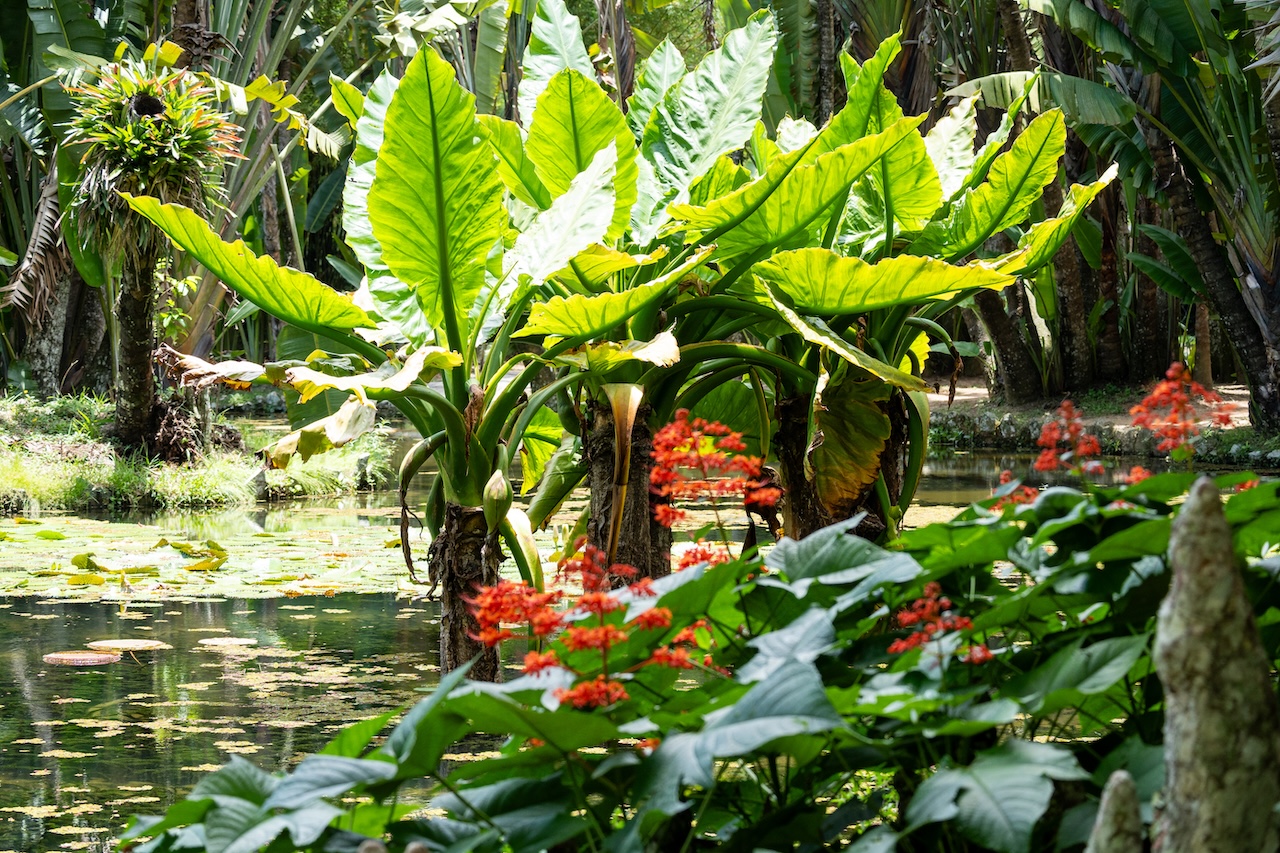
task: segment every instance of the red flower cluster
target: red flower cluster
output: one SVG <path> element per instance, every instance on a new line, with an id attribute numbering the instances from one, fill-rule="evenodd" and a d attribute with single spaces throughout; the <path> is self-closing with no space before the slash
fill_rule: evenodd
<path id="1" fill-rule="evenodd" d="M 607 678 L 602 674 L 593 679 L 581 682 L 570 688 L 556 690 L 555 695 L 560 702 L 572 704 L 575 708 L 604 707 L 629 699 L 629 695 L 621 683 Z"/>
<path id="2" fill-rule="evenodd" d="M 941 595 L 941 586 L 936 581 L 925 585 L 923 596 L 897 614 L 896 621 L 901 628 L 914 628 L 912 633 L 891 643 L 887 651 L 892 654 L 905 653 L 949 632 L 972 630 L 972 622 L 968 617 L 952 615 L 952 600 Z M 991 652 L 982 644 L 971 644 L 966 651 L 966 661 L 973 663 L 981 663 L 991 659 Z"/>
<path id="3" fill-rule="evenodd" d="M 1016 489 L 998 500 L 991 506 L 994 511 L 1002 511 L 1005 507 L 1021 504 L 1028 504 L 1034 502 L 1039 494 L 1038 490 L 1032 487 L 1020 484 Z M 1001 472 L 999 481 L 1001 485 L 1007 485 L 1014 480 L 1012 472 L 1007 469 Z"/>
<path id="4" fill-rule="evenodd" d="M 680 556 L 675 571 L 680 571 L 702 563 L 708 563 L 713 565 L 728 562 L 732 557 L 724 545 L 711 545 L 699 540 L 694 546 L 684 551 Z"/>
<path id="5" fill-rule="evenodd" d="M 521 582 L 501 581 L 497 586 L 480 588 L 475 598 L 467 600 L 480 629 L 474 638 L 489 646 L 497 645 L 500 641 L 515 636 L 514 632 L 503 626 L 515 624 L 526 623 L 534 636 L 547 636 L 561 627 L 564 617 L 551 607 L 560 600 L 560 594 L 556 592 L 540 593 Z"/>
<path id="6" fill-rule="evenodd" d="M 1136 465 L 1131 468 L 1129 473 L 1124 478 L 1126 483 L 1132 485 L 1143 481 L 1153 476 L 1151 471 L 1139 465 Z"/>
<path id="7" fill-rule="evenodd" d="M 609 616 L 627 605 L 611 590 L 614 580 L 635 575 L 636 569 L 623 565 L 607 565 L 603 551 L 578 541 L 581 550 L 561 561 L 558 577 L 580 581 L 584 591 L 567 611 L 561 612 L 554 606 L 563 598 L 559 592 L 539 592 L 521 582 L 503 581 L 492 587 L 482 587 L 469 603 L 479 626 L 477 638 L 491 646 L 516 635 L 509 626 L 525 623 L 533 637 L 545 637 L 563 628 L 558 642 L 569 652 L 599 652 L 600 667 L 582 671 L 566 665 L 555 650 L 530 650 L 524 658 L 523 672 L 530 675 L 554 668 L 568 669 L 582 679 L 576 685 L 555 691 L 556 699 L 579 708 L 604 707 L 630 698 L 623 683 L 610 676 L 609 651 L 627 641 L 633 632 L 671 629 L 673 614 L 668 607 L 651 607 L 624 625 Z M 695 642 L 695 631 L 707 625 L 701 620 L 679 632 L 670 646 L 662 646 L 639 666 L 655 664 L 681 668 L 693 668 L 689 649 L 683 646 Z M 656 597 L 652 580 L 646 577 L 630 585 L 630 592 L 637 597 Z"/>
<path id="8" fill-rule="evenodd" d="M 1056 420 L 1046 423 L 1036 443 L 1042 450 L 1034 465 L 1036 471 L 1049 472 L 1060 468 L 1082 473 L 1096 473 L 1101 470 L 1101 463 L 1090 458 L 1101 454 L 1101 448 L 1097 438 L 1085 431 L 1082 412 L 1069 400 L 1065 400 L 1059 407 Z"/>
<path id="9" fill-rule="evenodd" d="M 1217 393 L 1207 389 L 1193 380 L 1190 372 L 1181 362 L 1173 362 L 1166 372 L 1166 379 L 1159 382 L 1148 396 L 1130 411 L 1134 425 L 1146 428 L 1162 439 L 1156 450 L 1170 453 L 1176 460 L 1188 459 L 1194 452 L 1193 440 L 1200 434 L 1200 416 L 1195 402 L 1196 398 L 1211 406 L 1209 417 L 1216 426 L 1230 426 L 1230 408 Z"/>
<path id="10" fill-rule="evenodd" d="M 634 567 L 617 563 L 609 565 L 607 556 L 604 550 L 586 542 L 586 537 L 580 537 L 574 544 L 574 553 L 562 560 L 558 567 L 557 579 L 563 583 L 577 579 L 585 592 L 607 592 L 616 587 L 615 580 L 624 580 L 635 577 L 638 573 Z"/>
<path id="11" fill-rule="evenodd" d="M 762 459 L 746 455 L 742 435 L 717 422 L 708 422 L 700 418 L 690 419 L 688 410 L 680 409 L 673 422 L 665 426 L 654 436 L 653 467 L 650 478 L 650 490 L 655 500 L 655 520 L 668 527 L 685 517 L 685 513 L 671 505 L 674 500 L 695 500 L 706 496 L 714 504 L 722 497 L 741 496 L 744 502 L 759 506 L 773 506 L 781 495 L 781 490 L 761 480 Z"/>

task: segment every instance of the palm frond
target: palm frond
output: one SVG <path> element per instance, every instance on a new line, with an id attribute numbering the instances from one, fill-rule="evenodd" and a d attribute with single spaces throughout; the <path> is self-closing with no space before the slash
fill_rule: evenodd
<path id="1" fill-rule="evenodd" d="M 42 183 L 41 193 L 35 212 L 32 230 L 23 258 L 8 281 L 0 289 L 0 309 L 13 309 L 20 315 L 30 331 L 40 329 L 52 313 L 52 303 L 58 280 L 69 272 L 70 260 L 59 225 L 59 210 L 57 175 L 51 172 Z"/>

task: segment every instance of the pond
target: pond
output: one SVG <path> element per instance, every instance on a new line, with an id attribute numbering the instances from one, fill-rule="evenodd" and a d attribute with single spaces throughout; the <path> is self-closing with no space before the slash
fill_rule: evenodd
<path id="1" fill-rule="evenodd" d="M 393 495 L 383 494 L 274 507 L 108 519 L 56 515 L 0 523 L 0 600 L 0 851 L 108 850 L 131 813 L 158 813 L 231 755 L 241 755 L 266 769 L 281 770 L 325 744 L 343 725 L 411 703 L 437 679 L 438 607 L 407 579 L 398 546 L 398 515 Z M 989 495 L 1004 468 L 1029 472 L 1031 456 L 958 453 L 932 460 L 907 522 L 913 526 L 951 517 L 958 507 Z M 155 639 L 173 648 L 125 655 L 118 663 L 82 668 L 45 664 L 44 654 L 85 648 L 87 642 L 116 638 Z M 1137 461 L 1111 460 L 1110 469 L 1123 471 Z"/>

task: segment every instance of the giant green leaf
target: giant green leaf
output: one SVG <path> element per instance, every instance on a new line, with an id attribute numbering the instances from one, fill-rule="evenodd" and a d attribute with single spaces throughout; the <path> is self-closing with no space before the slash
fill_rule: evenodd
<path id="1" fill-rule="evenodd" d="M 1028 91 L 1028 106 L 1034 113 L 1052 107 L 1060 108 L 1073 124 L 1089 124 L 1111 126 L 1122 125 L 1133 119 L 1137 106 L 1127 95 L 1113 88 L 1074 75 L 1050 71 L 1021 72 L 1009 71 L 976 78 L 948 91 L 947 95 L 967 98 L 977 95 L 986 107 L 1005 108 Z"/>
<path id="2" fill-rule="evenodd" d="M 575 69 L 588 78 L 594 78 L 595 70 L 584 44 L 582 29 L 578 18 L 569 12 L 563 0 L 537 0 L 535 13 L 532 20 L 529 43 L 524 52 L 518 94 L 519 117 L 527 127 L 533 115 L 538 98 L 549 82 L 556 74 L 565 69 Z"/>
<path id="3" fill-rule="evenodd" d="M 375 177 L 377 155 L 383 141 L 386 111 L 401 80 L 385 71 L 374 80 L 361 104 L 362 111 L 356 123 L 355 142 L 343 188 L 342 221 L 346 242 L 365 269 L 370 297 L 379 313 L 401 330 L 405 337 L 419 347 L 434 342 L 434 333 L 423 314 L 413 302 L 402 298 L 407 288 L 389 269 L 383 259 L 381 243 L 374 237 L 368 209 L 368 194 Z"/>
<path id="4" fill-rule="evenodd" d="M 201 216 L 181 205 L 163 204 L 151 197 L 122 194 L 129 205 L 170 237 L 174 244 L 190 254 L 239 295 L 281 320 L 312 331 L 339 330 L 374 327 L 374 322 L 364 311 L 354 305 L 350 297 L 339 293 L 304 272 L 278 265 L 269 257 L 255 255 L 242 241 L 227 243 L 212 230 Z"/>
<path id="5" fill-rule="evenodd" d="M 695 180 L 710 170 L 719 156 L 741 147 L 748 139 L 761 115 L 761 102 L 768 79 L 777 34 L 773 19 L 766 10 L 752 15 L 746 26 L 731 32 L 721 47 L 706 56 L 700 64 L 665 94 L 645 126 L 641 149 L 642 157 L 651 168 L 651 183 L 641 182 L 641 196 L 633 218 L 633 226 L 643 233 L 653 233 L 666 219 L 667 204 L 683 202 Z"/>
<path id="6" fill-rule="evenodd" d="M 518 200 L 536 210 L 545 210 L 551 203 L 551 195 L 538 176 L 533 163 L 527 156 L 523 135 L 519 126 L 514 122 L 491 115 L 477 116 L 488 141 L 498 158 L 498 168 L 499 176 L 509 192 Z"/>
<path id="7" fill-rule="evenodd" d="M 591 296 L 576 294 L 566 297 L 556 296 L 544 303 L 536 303 L 531 307 L 528 321 L 515 336 L 543 335 L 566 338 L 571 337 L 593 337 L 614 328 L 664 296 L 673 284 L 678 283 L 684 276 L 706 260 L 711 250 L 707 248 L 695 253 L 678 267 L 653 281 L 621 292 L 612 292 Z"/>
<path id="8" fill-rule="evenodd" d="M 862 497 L 880 473 L 880 458 L 891 430 L 888 414 L 881 406 L 891 396 L 891 385 L 874 379 L 859 381 L 849 377 L 833 382 L 825 371 L 820 378 L 813 399 L 813 413 L 810 445 L 805 460 L 805 473 L 813 482 L 820 500 L 832 517 L 843 518 L 852 516 L 857 510 Z"/>
<path id="9" fill-rule="evenodd" d="M 964 99 L 954 107 L 931 128 L 925 138 L 925 144 L 939 177 L 944 200 L 949 200 L 960 189 L 973 166 L 975 158 L 974 142 L 977 128 L 976 115 L 977 95 Z"/>
<path id="10" fill-rule="evenodd" d="M 520 490 L 521 497 L 529 494 L 542 479 L 546 466 L 561 445 L 564 431 L 557 413 L 549 407 L 544 407 L 535 413 L 520 439 L 520 455 L 522 484 Z"/>
<path id="11" fill-rule="evenodd" d="M 886 131 L 857 140 L 818 157 L 812 164 L 796 166 L 779 182 L 775 190 L 753 206 L 749 183 L 735 193 L 701 208 L 683 207 L 677 209 L 678 215 L 688 222 L 689 240 L 715 237 L 718 256 L 731 257 L 771 246 L 786 246 L 804 238 L 810 225 L 844 197 L 852 183 L 862 176 L 888 151 L 914 130 L 924 120 L 922 116 L 902 120 Z"/>
<path id="12" fill-rule="evenodd" d="M 753 273 L 787 295 L 801 312 L 820 315 L 855 314 L 877 309 L 921 302 L 975 288 L 1003 288 L 1014 281 L 1014 276 L 994 270 L 984 264 L 955 265 L 933 258 L 906 255 L 888 258 L 872 264 L 855 257 L 842 257 L 824 248 L 806 248 L 778 253 L 754 266 Z"/>
<path id="13" fill-rule="evenodd" d="M 632 96 L 628 99 L 627 122 L 636 138 L 641 139 L 648 120 L 667 92 L 683 78 L 687 70 L 683 56 L 669 39 L 664 39 L 638 67 Z"/>
<path id="14" fill-rule="evenodd" d="M 573 179 L 588 169 L 596 155 L 610 145 L 616 145 L 616 163 L 613 180 L 615 209 L 608 235 L 609 241 L 620 237 L 626 228 L 637 193 L 637 173 L 635 143 L 623 115 L 595 81 L 574 69 L 566 69 L 553 76 L 538 99 L 525 145 L 525 150 L 539 178 L 553 197 L 567 192 Z"/>
<path id="15" fill-rule="evenodd" d="M 615 216 L 614 186 L 617 161 L 614 145 L 611 141 L 596 154 L 585 169 L 574 177 L 568 188 L 553 201 L 548 209 L 539 214 L 529 228 L 518 236 L 512 249 L 506 256 L 507 277 L 528 275 L 535 284 L 540 284 L 594 244 L 604 241 Z"/>
<path id="16" fill-rule="evenodd" d="M 491 115 L 496 109 L 506 48 L 509 14 L 507 0 L 498 0 L 483 7 L 476 16 L 476 28 L 473 70 L 473 79 L 478 112 Z"/>
<path id="17" fill-rule="evenodd" d="M 1057 165 L 1065 146 L 1065 126 L 1061 111 L 1053 110 L 1036 117 L 1018 137 L 1010 149 L 996 158 L 984 183 L 962 195 L 948 220 L 932 223 L 912 245 L 911 252 L 917 254 L 939 254 L 948 258 L 962 258 L 976 250 L 993 234 L 1025 220 L 1032 206 L 1040 197 L 1046 184 L 1057 179 Z"/>
<path id="18" fill-rule="evenodd" d="M 909 391 L 925 391 L 929 389 L 920 378 L 891 366 L 867 354 L 843 339 L 818 318 L 802 316 L 770 288 L 769 296 L 783 320 L 802 336 L 806 342 L 829 350 L 854 365 L 891 384 Z"/>
<path id="19" fill-rule="evenodd" d="M 353 395 L 336 413 L 292 432 L 261 450 L 275 468 L 285 468 L 294 455 L 300 456 L 304 462 L 314 455 L 340 447 L 358 437 L 373 427 L 376 420 L 376 406 Z"/>
<path id="20" fill-rule="evenodd" d="M 375 179 L 368 195 L 369 213 L 375 238 L 382 244 L 384 260 L 394 275 L 408 286 L 396 301 L 414 303 L 454 351 L 461 351 L 471 308 L 483 283 L 486 258 L 506 227 L 507 215 L 502 203 L 503 190 L 491 149 L 484 141 L 474 110 L 474 99 L 455 79 L 453 68 L 432 49 L 423 49 L 413 58 L 386 113 L 385 136 L 378 155 Z"/>
<path id="21" fill-rule="evenodd" d="M 342 391 L 373 392 L 385 391 L 402 392 L 421 377 L 424 371 L 447 369 L 462 364 L 462 356 L 439 347 L 422 347 L 410 353 L 399 366 L 391 360 L 385 362 L 372 372 L 347 376 L 337 376 L 324 373 L 305 366 L 293 367 L 286 370 L 285 380 L 298 391 L 302 404 L 307 402 L 327 389 L 337 389 Z"/>
<path id="22" fill-rule="evenodd" d="M 866 192 L 878 198 L 878 208 L 892 211 L 894 218 L 909 230 L 917 230 L 935 214 L 942 200 L 941 184 L 922 137 L 912 134 L 885 152 L 876 169 L 871 170 L 863 182 Z M 828 130 L 835 132 L 846 123 L 845 117 L 863 119 L 862 123 L 848 122 L 849 132 L 857 137 L 886 130 L 903 119 L 904 114 L 896 98 L 884 85 L 883 76 L 889 62 L 898 52 L 896 35 L 882 43 L 875 56 L 859 70 L 848 53 L 840 55 L 847 79 L 855 79 L 847 104 Z"/>
<path id="23" fill-rule="evenodd" d="M 942 770 L 925 780 L 916 791 L 907 807 L 906 818 L 911 829 L 937 821 L 954 821 L 960 832 L 974 843 L 1001 853 L 1027 853 L 1030 847 L 1032 830 L 1048 806 L 1053 792 L 1052 780 L 1074 780 L 1087 778 L 1072 755 L 1064 748 L 1047 744 L 1011 739 L 998 747 L 982 752 L 969 767 Z"/>
<path id="24" fill-rule="evenodd" d="M 1117 175 L 1117 167 L 1113 164 L 1100 179 L 1087 185 L 1073 184 L 1057 216 L 1035 224 L 1020 238 L 1017 250 L 989 262 L 998 271 L 1012 275 L 1025 275 L 1038 269 L 1051 261 L 1091 202 Z"/>

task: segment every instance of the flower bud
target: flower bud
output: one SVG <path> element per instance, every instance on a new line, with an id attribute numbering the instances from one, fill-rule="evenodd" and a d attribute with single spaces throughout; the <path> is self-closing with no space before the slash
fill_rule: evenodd
<path id="1" fill-rule="evenodd" d="M 485 487 L 483 499 L 483 510 L 489 533 L 494 532 L 513 504 L 513 488 L 502 470 L 496 470 L 491 477 Z"/>

